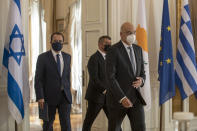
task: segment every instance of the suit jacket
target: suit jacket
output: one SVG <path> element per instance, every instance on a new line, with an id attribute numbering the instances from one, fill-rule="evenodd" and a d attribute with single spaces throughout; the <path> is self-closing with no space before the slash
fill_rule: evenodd
<path id="1" fill-rule="evenodd" d="M 72 100 L 70 88 L 70 71 L 71 71 L 70 67 L 71 61 L 71 57 L 69 54 L 62 52 L 63 62 L 64 60 L 64 66 L 62 76 L 60 76 L 60 75 L 57 68 L 57 64 L 53 56 L 52 51 L 48 51 L 44 53 L 43 53 L 38 56 L 36 68 L 35 80 L 35 84 L 36 98 L 37 100 L 41 99 L 45 98 L 44 99 L 48 104 L 49 105 L 57 105 L 60 99 L 60 95 L 57 95 L 61 93 L 62 93 L 61 88 L 63 85 L 64 92 L 67 99 L 70 104 L 72 103 Z"/>
<path id="2" fill-rule="evenodd" d="M 88 62 L 88 66 L 89 76 L 89 81 L 88 86 L 85 97 L 86 100 L 90 100 L 96 103 L 104 103 L 105 101 L 105 95 L 103 93 L 106 89 L 106 83 L 105 66 L 105 61 L 102 55 L 98 50 L 97 52 L 93 54 L 90 58 Z"/>
<path id="3" fill-rule="evenodd" d="M 136 80 L 136 77 L 141 77 L 145 80 L 144 62 L 143 61 L 142 49 L 138 45 L 132 44 L 135 55 L 136 63 L 136 74 L 134 74 L 129 56 L 122 42 L 121 41 L 113 45 L 107 53 L 106 58 L 106 71 L 108 86 L 109 88 L 107 94 L 107 104 L 110 106 L 122 107 L 120 100 L 125 96 L 130 99 L 131 103 L 135 103 L 138 97 L 141 103 L 145 105 L 146 104 L 144 100 L 139 92 L 139 89 L 135 89 L 132 85 L 132 82 Z"/>

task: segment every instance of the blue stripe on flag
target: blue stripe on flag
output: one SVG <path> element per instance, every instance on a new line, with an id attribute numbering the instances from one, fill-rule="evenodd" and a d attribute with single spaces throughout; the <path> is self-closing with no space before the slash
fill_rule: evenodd
<path id="1" fill-rule="evenodd" d="M 188 98 L 187 97 L 187 96 L 183 88 L 183 86 L 182 82 L 177 74 L 177 72 L 175 72 L 175 77 L 176 85 L 178 86 L 182 99 Z"/>
<path id="2" fill-rule="evenodd" d="M 183 60 L 183 59 L 179 51 L 177 51 L 177 60 L 179 64 L 182 68 L 181 68 L 183 72 L 183 74 L 188 83 L 190 87 L 193 91 L 197 91 L 196 90 L 197 85 L 193 77 L 189 71 Z"/>
<path id="3" fill-rule="evenodd" d="M 189 16 L 190 16 L 190 12 L 189 7 L 187 4 L 185 7 L 184 5 L 184 8 Z"/>
<path id="4" fill-rule="evenodd" d="M 8 63 L 9 53 L 7 49 L 5 48 L 4 49 L 3 60 L 3 64 L 7 69 L 8 67 Z"/>
<path id="5" fill-rule="evenodd" d="M 196 90 L 195 94 L 196 100 L 197 98 L 197 92 Z"/>
<path id="6" fill-rule="evenodd" d="M 187 51 L 187 54 L 190 58 L 194 65 L 196 64 L 196 62 L 193 56 L 195 56 L 194 50 L 192 48 L 190 44 L 187 39 L 186 39 L 184 34 L 183 33 L 181 29 L 179 35 L 180 36 L 179 39 L 181 42 L 181 43 L 185 43 L 183 44 L 182 45 L 184 49 L 186 53 Z"/>
<path id="7" fill-rule="evenodd" d="M 181 27 L 184 23 L 185 25 L 185 22 L 181 16 L 181 20 L 180 25 Z"/>
<path id="8" fill-rule="evenodd" d="M 21 9 L 20 4 L 20 0 L 14 0 L 14 1 L 16 4 L 19 10 L 19 11 L 21 15 Z"/>
<path id="9" fill-rule="evenodd" d="M 20 112 L 20 113 L 22 117 L 23 119 L 24 117 L 24 107 L 22 94 L 19 86 L 15 80 L 12 76 L 8 70 L 8 94 L 11 99 L 14 103 Z"/>

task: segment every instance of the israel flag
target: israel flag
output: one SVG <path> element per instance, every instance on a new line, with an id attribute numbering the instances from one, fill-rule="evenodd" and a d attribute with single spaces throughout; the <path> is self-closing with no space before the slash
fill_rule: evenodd
<path id="1" fill-rule="evenodd" d="M 8 108 L 16 122 L 19 123 L 23 120 L 24 116 L 24 103 L 23 99 L 24 75 L 24 67 L 25 69 L 24 62 L 25 51 L 24 44 L 24 37 L 22 31 L 22 24 L 21 11 L 20 0 L 10 0 L 10 5 L 8 17 L 7 35 L 4 48 L 3 61 L 3 65 L 7 68 L 8 72 L 7 84 L 8 98 Z"/>
<path id="2" fill-rule="evenodd" d="M 176 64 L 174 65 L 176 66 L 175 73 L 175 80 L 176 84 L 178 87 L 179 88 L 182 99 L 184 99 L 191 95 L 195 92 L 197 91 L 197 71 L 196 66 L 195 53 L 194 42 L 192 34 L 192 29 L 190 17 L 190 12 L 188 2 L 188 0 L 182 0 L 181 19 L 180 27 L 179 40 L 177 48 Z"/>

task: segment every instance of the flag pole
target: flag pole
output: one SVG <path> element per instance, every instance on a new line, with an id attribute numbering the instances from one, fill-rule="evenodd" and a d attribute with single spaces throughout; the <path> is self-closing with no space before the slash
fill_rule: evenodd
<path id="1" fill-rule="evenodd" d="M 160 47 L 159 56 L 158 69 L 160 85 L 159 97 L 160 113 L 160 131 L 162 131 L 162 127 L 163 129 L 165 126 L 163 123 L 163 118 L 165 118 L 165 114 L 163 112 L 165 112 L 165 105 L 164 107 L 165 102 L 169 100 L 174 96 L 175 96 L 175 89 L 174 84 L 175 86 L 175 80 L 174 76 L 175 76 L 173 60 L 173 52 L 171 34 L 171 29 L 170 20 L 169 7 L 168 0 L 163 0 L 163 8 L 162 21 L 161 32 Z M 164 114 L 164 116 L 162 115 Z"/>
<path id="2" fill-rule="evenodd" d="M 18 131 L 17 127 L 17 123 L 15 119 L 15 131 Z"/>
<path id="3" fill-rule="evenodd" d="M 163 114 L 162 116 L 163 112 L 162 114 L 163 110 L 163 103 L 160 108 L 160 131 L 162 131 L 162 124 Z"/>

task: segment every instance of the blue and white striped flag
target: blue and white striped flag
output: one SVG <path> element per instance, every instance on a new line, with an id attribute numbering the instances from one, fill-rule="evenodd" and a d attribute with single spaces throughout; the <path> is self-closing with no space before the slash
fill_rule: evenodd
<path id="1" fill-rule="evenodd" d="M 28 88 L 24 81 L 28 81 L 28 79 L 23 76 L 28 76 L 23 74 L 25 73 L 28 74 L 27 65 L 25 62 L 25 55 L 24 38 L 22 26 L 21 8 L 20 4 L 20 0 L 10 0 L 10 6 L 9 10 L 7 26 L 6 39 L 4 48 L 3 61 L 3 65 L 7 68 L 8 72 L 7 82 L 8 100 L 8 108 L 11 113 L 11 114 L 16 121 L 17 123 L 21 123 L 24 117 L 24 99 L 22 98 L 26 98 L 23 95 L 25 91 L 26 90 L 23 89 Z"/>
<path id="2" fill-rule="evenodd" d="M 182 99 L 184 99 L 191 95 L 195 92 L 197 91 L 197 73 L 195 55 L 194 41 L 193 39 L 191 22 L 190 17 L 190 12 L 188 2 L 188 0 L 182 0 L 181 18 L 180 29 L 178 46 L 176 60 L 175 78 L 176 84 L 178 87 L 179 88 Z"/>

